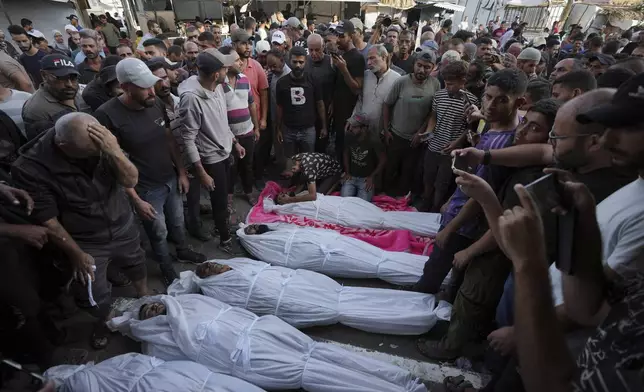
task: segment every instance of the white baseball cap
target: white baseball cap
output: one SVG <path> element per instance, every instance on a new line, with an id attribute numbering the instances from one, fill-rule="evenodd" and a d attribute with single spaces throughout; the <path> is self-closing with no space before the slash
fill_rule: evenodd
<path id="1" fill-rule="evenodd" d="M 116 72 L 118 83 L 131 83 L 141 88 L 151 88 L 161 79 L 153 74 L 145 63 L 139 59 L 130 57 L 131 58 L 126 58 L 118 62 L 116 66 Z"/>
<path id="2" fill-rule="evenodd" d="M 65 31 L 70 32 L 68 31 L 76 32 L 78 31 L 76 27 L 70 24 L 66 24 L 64 28 Z"/>
<path id="3" fill-rule="evenodd" d="M 285 34 L 281 31 L 275 31 L 272 36 L 271 43 L 274 42 L 278 43 L 279 44 L 284 44 L 286 40 L 286 38 Z"/>
<path id="4" fill-rule="evenodd" d="M 261 53 L 270 51 L 271 47 L 269 42 L 265 40 L 261 40 L 256 43 L 256 47 L 255 48 L 257 53 Z"/>

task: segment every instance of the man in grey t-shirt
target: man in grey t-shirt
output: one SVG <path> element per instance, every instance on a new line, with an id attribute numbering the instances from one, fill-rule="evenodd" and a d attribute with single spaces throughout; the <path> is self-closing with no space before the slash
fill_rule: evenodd
<path id="1" fill-rule="evenodd" d="M 413 73 L 399 78 L 393 85 L 384 103 L 383 108 L 384 138 L 387 145 L 387 167 L 384 178 L 384 185 L 387 193 L 394 195 L 406 195 L 410 190 L 412 181 L 415 171 L 415 167 L 421 150 L 418 146 L 418 140 L 413 140 L 414 135 L 426 126 L 429 116 L 434 95 L 440 88 L 439 80 L 429 75 L 436 64 L 436 58 L 432 50 L 426 49 L 415 54 Z"/>

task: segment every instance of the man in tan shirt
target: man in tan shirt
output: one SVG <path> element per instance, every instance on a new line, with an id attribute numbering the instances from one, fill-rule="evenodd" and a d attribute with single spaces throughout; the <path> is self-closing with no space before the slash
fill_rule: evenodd
<path id="1" fill-rule="evenodd" d="M 27 73 L 23 66 L 16 60 L 3 51 L 0 51 L 0 85 L 7 88 L 33 93 L 35 90 Z"/>

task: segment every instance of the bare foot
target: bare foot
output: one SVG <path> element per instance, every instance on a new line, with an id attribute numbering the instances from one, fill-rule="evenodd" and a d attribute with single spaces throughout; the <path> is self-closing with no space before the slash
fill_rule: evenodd
<path id="1" fill-rule="evenodd" d="M 498 329 L 490 333 L 487 338 L 492 348 L 503 355 L 506 356 L 510 354 L 514 351 L 516 347 L 516 343 L 514 330 L 514 326 L 509 326 Z"/>

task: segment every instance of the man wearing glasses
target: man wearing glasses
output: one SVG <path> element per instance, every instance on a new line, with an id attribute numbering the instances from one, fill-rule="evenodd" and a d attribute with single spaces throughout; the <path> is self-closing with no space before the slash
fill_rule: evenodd
<path id="1" fill-rule="evenodd" d="M 22 113 L 25 125 L 25 130 L 28 140 L 32 139 L 55 123 L 56 119 L 67 113 L 79 111 L 89 111 L 79 92 L 78 71 L 69 57 L 58 54 L 53 54 L 43 57 L 41 64 L 42 85 L 24 105 Z"/>

